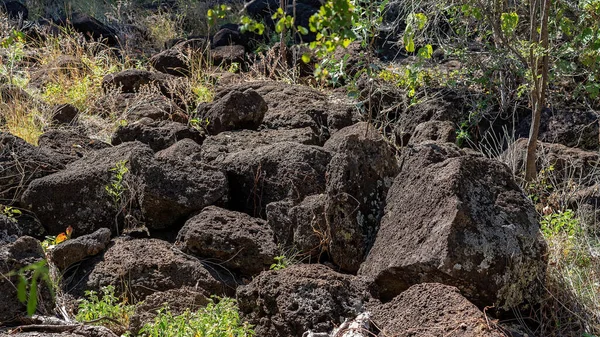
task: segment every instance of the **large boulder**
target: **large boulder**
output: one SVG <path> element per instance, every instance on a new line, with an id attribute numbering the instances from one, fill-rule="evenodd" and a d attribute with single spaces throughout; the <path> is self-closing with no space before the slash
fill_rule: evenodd
<path id="1" fill-rule="evenodd" d="M 94 233 L 67 240 L 49 250 L 49 259 L 55 264 L 59 270 L 63 271 L 72 265 L 88 257 L 96 255 L 102 252 L 107 246 L 111 238 L 111 233 L 109 229 L 105 228 L 101 228 L 94 232 Z"/>
<path id="2" fill-rule="evenodd" d="M 318 261 L 323 253 L 328 252 L 329 234 L 325 212 L 326 205 L 328 200 L 326 194 L 318 194 L 305 197 L 300 203 L 289 200 L 278 201 L 268 204 L 266 208 L 267 223 L 275 234 L 278 245 L 290 251 L 297 251 L 300 255 L 310 257 Z"/>
<path id="3" fill-rule="evenodd" d="M 359 123 L 340 130 L 325 143 L 324 148 L 334 153 L 327 169 L 327 201 L 325 211 L 327 218 L 328 232 L 331 236 L 329 240 L 329 252 L 334 262 L 343 270 L 351 272 L 356 272 L 374 241 L 384 209 L 387 192 L 399 170 L 394 150 L 378 132 L 373 126 L 366 123 Z"/>
<path id="4" fill-rule="evenodd" d="M 44 150 L 29 144 L 23 140 L 8 133 L 0 132 L 0 203 L 9 205 L 12 201 L 20 199 L 21 195 L 31 181 L 56 172 L 64 168 L 64 166 L 56 157 Z"/>
<path id="5" fill-rule="evenodd" d="M 501 330 L 489 325 L 485 316 L 477 307 L 462 296 L 457 288 L 436 283 L 425 283 L 412 286 L 389 302 L 370 308 L 373 322 L 380 330 L 379 336 L 445 337 L 450 336 L 479 337 L 500 337 L 507 336 Z"/>
<path id="6" fill-rule="evenodd" d="M 257 217 L 264 217 L 264 212 L 266 205 L 272 202 L 289 198 L 296 200 L 302 200 L 305 196 L 324 192 L 325 186 L 325 171 L 331 157 L 330 153 L 319 147 L 290 142 L 284 142 L 229 154 L 218 166 L 226 171 L 230 188 L 230 205 L 235 210 L 242 211 Z"/>
<path id="7" fill-rule="evenodd" d="M 67 226 L 73 226 L 75 235 L 89 234 L 100 228 L 111 228 L 115 234 L 123 231 L 126 219 L 128 226 L 133 218 L 150 228 L 166 228 L 184 221 L 190 214 L 218 201 L 227 195 L 227 181 L 224 174 L 214 168 L 183 161 L 160 158 L 155 158 L 152 150 L 141 142 L 121 144 L 115 147 L 96 151 L 79 160 L 69 164 L 65 170 L 34 181 L 29 187 L 22 199 L 24 204 L 36 214 L 52 235 L 64 231 Z"/>
<path id="8" fill-rule="evenodd" d="M 56 154 L 56 158 L 60 160 L 60 162 L 66 165 L 83 157 L 88 153 L 98 150 L 110 147 L 110 144 L 87 137 L 83 134 L 82 130 L 76 129 L 55 129 L 46 132 L 41 135 L 38 140 L 38 147 L 50 153 Z"/>
<path id="9" fill-rule="evenodd" d="M 192 214 L 201 210 L 207 206 L 220 202 L 227 197 L 228 189 L 228 182 L 224 173 L 211 166 L 175 159 L 144 156 L 134 156 L 131 161 L 131 173 L 138 178 L 143 187 L 138 201 L 143 219 L 147 227 L 153 229 L 168 229 L 175 225 L 180 225 Z"/>
<path id="10" fill-rule="evenodd" d="M 102 86 L 105 91 L 113 89 L 119 89 L 123 93 L 138 93 L 142 87 L 150 85 L 156 86 L 166 96 L 171 94 L 171 89 L 177 82 L 177 77 L 159 72 L 152 72 L 144 70 L 134 69 L 129 69 L 120 72 L 106 75 L 102 81 Z"/>
<path id="11" fill-rule="evenodd" d="M 4 245 L 0 245 L 0 275 L 4 275 L 0 279 L 0 325 L 4 326 L 8 323 L 20 320 L 26 316 L 26 305 L 21 303 L 18 299 L 16 286 L 19 282 L 19 277 L 16 275 L 7 275 L 11 272 L 18 272 L 22 268 L 41 261 L 44 259 L 44 252 L 38 240 L 27 236 L 22 236 L 14 242 Z M 38 313 L 49 313 L 53 306 L 52 298 L 45 283 L 42 281 L 38 283 L 39 288 L 38 293 Z M 31 283 L 31 273 L 22 275 Z"/>
<path id="12" fill-rule="evenodd" d="M 568 147 L 564 145 L 538 141 L 536 152 L 536 163 L 538 171 L 544 170 L 547 181 L 556 182 L 571 181 L 584 186 L 596 183 L 598 174 L 597 168 L 600 161 L 600 157 L 597 151 L 588 151 L 577 148 Z M 525 163 L 528 139 L 524 138 L 520 138 L 508 147 L 509 148 L 499 156 L 499 160 L 506 162 L 515 174 L 525 170 Z"/>
<path id="13" fill-rule="evenodd" d="M 83 295 L 84 290 L 93 290 L 97 291 L 102 287 L 112 285 L 117 289 L 117 293 L 122 293 L 126 291 L 137 300 L 142 300 L 147 296 L 157 292 L 186 287 L 197 287 L 204 290 L 209 294 L 223 294 L 222 284 L 214 278 L 199 260 L 180 251 L 167 242 L 155 239 L 121 239 L 114 239 L 112 245 L 102 254 L 93 258 L 90 262 L 80 266 L 75 272 L 72 283 L 67 285 L 67 291 L 76 295 Z"/>
<path id="14" fill-rule="evenodd" d="M 103 23 L 95 18 L 83 13 L 75 12 L 70 15 L 68 19 L 59 20 L 61 25 L 69 25 L 77 32 L 82 33 L 87 38 L 104 42 L 111 47 L 115 47 L 119 46 L 119 40 L 117 32 L 115 29 Z"/>
<path id="15" fill-rule="evenodd" d="M 213 65 L 226 67 L 231 65 L 235 63 L 239 65 L 243 65 L 245 61 L 245 50 L 244 46 L 236 45 L 230 46 L 220 46 L 215 48 L 210 51 L 211 58 Z"/>
<path id="16" fill-rule="evenodd" d="M 151 57 L 149 61 L 153 68 L 160 72 L 176 76 L 185 76 L 189 75 L 190 70 L 189 65 L 183 52 L 177 48 L 172 48 L 161 52 Z"/>
<path id="17" fill-rule="evenodd" d="M 542 114 L 538 140 L 549 143 L 558 143 L 570 147 L 574 147 L 589 150 L 599 150 L 599 132 L 598 113 L 592 110 L 558 110 L 544 109 Z M 521 121 L 517 128 L 516 133 L 516 137 L 528 137 L 531 123 L 530 115 Z"/>
<path id="18" fill-rule="evenodd" d="M 121 211 L 107 190 L 116 173 L 115 169 L 119 163 L 129 163 L 133 154 L 153 156 L 152 150 L 141 143 L 133 143 L 88 153 L 85 157 L 70 164 L 64 170 L 33 181 L 25 192 L 22 198 L 22 203 L 36 214 L 51 235 L 55 235 L 65 230 L 68 226 L 72 226 L 74 230 L 74 235 L 90 234 L 100 228 L 110 228 L 117 232 L 117 218 Z M 124 200 L 129 197 L 128 193 L 121 196 Z M 124 180 L 120 185 L 125 186 Z"/>
<path id="19" fill-rule="evenodd" d="M 188 287 L 184 287 L 177 289 L 173 289 L 161 292 L 157 292 L 148 296 L 144 301 L 137 304 L 134 312 L 129 321 L 129 330 L 136 336 L 145 323 L 153 323 L 155 318 L 158 314 L 159 310 L 165 307 L 165 305 L 169 307 L 169 312 L 174 315 L 181 315 L 187 310 L 194 312 L 206 306 L 209 302 L 208 298 L 209 294 L 201 288 Z"/>
<path id="20" fill-rule="evenodd" d="M 227 92 L 235 88 L 244 91 L 250 88 L 254 90 L 263 97 L 268 106 L 268 110 L 263 120 L 263 127 L 274 129 L 290 129 L 311 127 L 321 136 L 328 138 L 329 134 L 347 126 L 355 124 L 359 119 L 359 114 L 353 103 L 342 97 L 330 96 L 311 88 L 305 86 L 284 84 L 279 82 L 251 82 L 223 88 L 222 91 Z"/>
<path id="21" fill-rule="evenodd" d="M 307 145 L 322 145 L 324 140 L 319 138 L 315 132 L 309 127 L 287 130 L 265 129 L 259 131 L 247 130 L 227 131 L 206 138 L 202 145 L 202 150 L 201 157 L 204 162 L 209 163 L 214 163 L 221 162 L 228 154 L 256 148 L 263 146 L 284 142 L 294 142 Z"/>
<path id="22" fill-rule="evenodd" d="M 272 337 L 301 337 L 308 330 L 315 332 L 329 332 L 347 318 L 353 318 L 365 310 L 366 305 L 372 301 L 372 295 L 367 282 L 357 277 L 338 273 L 323 265 L 294 265 L 282 270 L 264 272 L 255 278 L 247 285 L 239 287 L 237 291 L 238 302 L 242 317 L 254 325 L 257 336 Z"/>
<path id="23" fill-rule="evenodd" d="M 235 89 L 220 97 L 216 97 L 213 102 L 199 105 L 197 112 L 197 116 L 202 120 L 207 120 L 206 129 L 212 134 L 217 134 L 224 131 L 243 129 L 249 129 L 256 130 L 263 120 L 268 108 L 266 102 L 257 92 L 252 89 L 248 89 L 244 91 Z"/>
<path id="24" fill-rule="evenodd" d="M 0 206 L 0 213 L 6 213 L 4 214 L 0 214 L 0 245 L 1 245 L 13 242 L 21 236 L 30 236 L 35 238 L 41 240 L 45 237 L 46 233 L 45 229 L 35 215 L 24 210 Z"/>
<path id="25" fill-rule="evenodd" d="M 414 284 L 428 282 L 437 282 L 457 287 L 465 297 L 480 307 L 491 306 L 502 308 L 517 306 L 526 302 L 535 303 L 539 298 L 541 283 L 545 276 L 545 259 L 546 245 L 541 235 L 533 206 L 515 182 L 511 173 L 505 164 L 460 150 L 451 144 L 430 143 L 407 149 L 401 161 L 401 170 L 388 193 L 385 213 L 373 247 L 358 274 L 372 277 L 380 288 L 382 298 L 388 301 Z"/>
<path id="26" fill-rule="evenodd" d="M 29 12 L 25 5 L 18 1 L 6 0 L 2 0 L 4 1 L 0 1 L 0 11 L 4 13 L 11 19 L 18 19 L 27 20 Z"/>
<path id="27" fill-rule="evenodd" d="M 277 254 L 277 246 L 275 245 L 273 233 L 264 220 L 251 217 L 247 214 L 223 209 L 218 207 L 209 206 L 197 215 L 188 220 L 177 236 L 177 241 L 183 251 L 205 259 L 216 260 L 224 267 L 247 276 L 251 276 L 269 268 Z"/>
<path id="28" fill-rule="evenodd" d="M 155 151 L 159 151 L 167 148 L 175 144 L 179 140 L 188 138 L 202 145 L 204 138 L 204 134 L 198 130 L 181 123 L 169 121 L 153 121 L 146 118 L 133 123 L 119 126 L 113 135 L 111 141 L 112 145 L 118 145 L 127 142 L 138 141 L 148 145 Z"/>

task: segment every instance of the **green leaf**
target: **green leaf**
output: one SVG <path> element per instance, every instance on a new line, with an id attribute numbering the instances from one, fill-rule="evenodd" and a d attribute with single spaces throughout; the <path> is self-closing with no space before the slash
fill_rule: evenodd
<path id="1" fill-rule="evenodd" d="M 349 39 L 344 39 L 342 43 L 342 45 L 345 49 L 346 48 L 350 45 L 352 41 Z"/>
<path id="2" fill-rule="evenodd" d="M 507 35 L 512 35 L 514 32 L 517 26 L 519 21 L 519 17 L 517 13 L 516 12 L 513 12 L 509 13 L 502 13 L 501 16 L 501 30 Z"/>
<path id="3" fill-rule="evenodd" d="M 18 277 L 19 280 L 17 286 L 17 296 L 18 300 L 22 303 L 25 303 L 27 299 L 26 296 L 26 291 L 27 281 L 23 274 L 19 274 Z"/>
<path id="4" fill-rule="evenodd" d="M 432 45 L 431 47 L 430 43 L 419 49 L 418 54 L 419 57 L 425 59 L 430 59 L 432 55 L 433 50 L 432 49 Z"/>
<path id="5" fill-rule="evenodd" d="M 305 53 L 305 54 L 302 55 L 302 61 L 306 64 L 310 63 L 311 59 L 310 55 Z"/>
<path id="6" fill-rule="evenodd" d="M 404 35 L 403 41 L 404 40 L 405 49 L 409 52 L 414 52 L 415 50 L 414 40 L 412 36 L 410 36 Z"/>
<path id="7" fill-rule="evenodd" d="M 309 32 L 307 28 L 300 26 L 298 26 L 297 29 L 299 33 L 303 35 L 307 35 Z"/>
<path id="8" fill-rule="evenodd" d="M 32 316 L 35 312 L 37 307 L 38 302 L 37 293 L 37 273 L 35 273 L 30 286 L 29 297 L 29 298 L 27 302 L 27 312 L 28 316 Z"/>

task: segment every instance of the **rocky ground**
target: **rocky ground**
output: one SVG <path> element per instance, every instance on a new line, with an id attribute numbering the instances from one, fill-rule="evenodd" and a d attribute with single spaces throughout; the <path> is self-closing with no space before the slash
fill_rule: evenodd
<path id="1" fill-rule="evenodd" d="M 460 147 L 455 144 L 464 101 L 450 92 L 418 105 L 403 106 L 404 93 L 381 84 L 375 91 L 359 83 L 360 96 L 350 98 L 343 90 L 310 86 L 310 75 L 292 83 L 264 76 L 270 59 L 252 60 L 250 40 L 234 26 L 223 26 L 209 38 L 182 39 L 141 51 L 153 54 L 142 67 L 126 66 L 100 74 L 94 106 L 41 101 L 35 90 L 65 78 L 95 73 L 86 62 L 71 55 L 61 55 L 49 63 L 36 62 L 35 48 L 27 48 L 17 68 L 29 75 L 25 89 L 0 78 L 3 123 L 8 126 L 11 101 L 51 112 L 35 142 L 7 127 L 0 134 L 0 234 L 0 300 L 0 324 L 9 336 L 114 336 L 116 332 L 96 326 L 69 323 L 86 291 L 112 286 L 137 306 L 127 328 L 134 336 L 164 302 L 177 312 L 204 306 L 212 295 L 236 297 L 242 319 L 253 325 L 257 336 L 280 337 L 328 334 L 346 321 L 368 312 L 370 332 L 363 331 L 361 336 L 535 336 L 536 322 L 521 317 L 537 311 L 548 297 L 546 282 L 550 249 L 540 229 L 540 216 L 515 173 L 523 167 L 524 139 L 498 150 L 499 157 L 480 152 L 485 146 Z M 579 177 L 581 187 L 571 200 L 580 209 L 595 209 L 597 190 L 593 176 L 598 158 L 598 126 L 596 114 L 580 111 L 576 113 L 557 112 L 543 117 L 540 151 L 544 160 L 553 164 L 552 178 Z M 43 20 L 27 25 L 26 7 L 16 1 L 4 1 L 4 14 L 23 28 L 28 41 L 41 41 L 67 25 L 91 39 L 104 38 L 116 58 L 124 51 L 122 31 L 84 14 L 73 16 L 69 22 Z M 56 281 L 54 298 L 44 284 L 40 284 L 35 318 L 27 318 L 26 305 L 19 301 L 15 271 L 46 258 Z M 184 56 L 191 48 L 210 51 L 212 98 L 201 102 L 189 99 L 190 81 L 196 71 Z M 39 242 L 65 231 L 70 226 L 73 236 L 46 251 Z M 520 117 L 514 134 L 527 134 L 529 116 Z M 396 117 L 386 125 L 380 117 L 393 109 Z M 334 336 L 359 336 L 343 329 Z M 310 14 L 318 7 L 300 1 Z M 297 62 L 292 54 L 286 61 L 292 69 Z M 50 324 L 50 317 L 61 317 L 61 325 Z M 286 261 L 280 268 L 272 268 L 282 256 Z M 6 47 L 0 54 L 5 63 L 8 58 Z M 356 60 L 363 57 L 357 46 Z"/>

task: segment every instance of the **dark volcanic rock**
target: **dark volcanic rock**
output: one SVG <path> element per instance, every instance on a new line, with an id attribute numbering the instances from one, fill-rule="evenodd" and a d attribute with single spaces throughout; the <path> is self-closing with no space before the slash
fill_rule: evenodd
<path id="1" fill-rule="evenodd" d="M 296 250 L 302 254 L 314 258 L 318 259 L 328 248 L 326 243 L 329 235 L 325 213 L 327 198 L 325 194 L 309 195 L 298 204 L 291 200 L 287 200 L 275 202 L 268 204 L 266 208 L 267 222 L 275 234 L 278 244 L 287 249 Z"/>
<path id="2" fill-rule="evenodd" d="M 274 242 L 273 233 L 264 220 L 251 217 L 244 213 L 231 211 L 211 206 L 206 208 L 197 215 L 188 220 L 179 233 L 177 239 L 182 250 L 199 257 L 218 261 L 224 267 L 251 276 L 269 268 L 277 254 L 277 248 Z"/>
<path id="3" fill-rule="evenodd" d="M 110 241 L 111 237 L 111 233 L 109 229 L 105 228 L 101 228 L 94 232 L 94 233 L 67 240 L 49 251 L 50 260 L 62 271 L 66 270 L 70 266 L 90 256 L 96 255 L 102 252 L 106 247 Z"/>
<path id="4" fill-rule="evenodd" d="M 549 143 L 558 143 L 570 147 L 575 147 L 587 150 L 598 150 L 600 145 L 599 140 L 599 130 L 598 115 L 595 111 L 575 110 L 570 111 L 568 110 L 552 111 L 545 108 L 542 114 L 538 140 Z M 517 129 L 517 137 L 528 137 L 531 123 L 531 118 L 529 117 L 522 120 Z"/>
<path id="5" fill-rule="evenodd" d="M 5 324 L 24 318 L 26 315 L 26 308 L 25 304 L 20 303 L 17 296 L 17 289 L 15 285 L 18 284 L 18 276 L 6 276 L 10 272 L 17 271 L 22 268 L 31 264 L 41 261 L 45 258 L 44 253 L 39 241 L 31 237 L 24 236 L 11 243 L 4 245 L 0 245 L 0 274 L 7 277 L 0 277 L 0 325 L 5 326 Z M 53 306 L 52 299 L 45 283 L 39 282 L 37 313 L 49 313 Z M 31 274 L 27 276 L 30 283 Z"/>
<path id="6" fill-rule="evenodd" d="M 351 272 L 356 272 L 374 241 L 384 209 L 387 192 L 399 170 L 394 150 L 372 126 L 363 122 L 340 130 L 325 143 L 324 148 L 329 150 L 334 154 L 327 168 L 327 200 L 325 212 L 327 217 L 328 231 L 331 235 L 329 251 L 334 262 L 343 270 Z"/>
<path id="7" fill-rule="evenodd" d="M 309 127 L 304 128 L 285 130 L 264 129 L 259 131 L 245 130 L 229 131 L 220 133 L 206 138 L 202 145 L 202 160 L 208 163 L 214 163 L 221 162 L 228 154 L 256 148 L 261 146 L 274 144 L 284 142 L 294 142 L 306 145 L 322 145 L 322 140 L 318 138 L 314 131 Z"/>
<path id="8" fill-rule="evenodd" d="M 57 129 L 46 132 L 39 137 L 38 142 L 39 148 L 45 150 L 49 153 L 55 153 L 57 158 L 65 165 L 81 158 L 87 154 L 94 151 L 110 147 L 111 145 L 98 140 L 91 139 L 83 135 L 82 130 L 72 129 Z"/>
<path id="9" fill-rule="evenodd" d="M 0 214 L 0 245 L 12 242 L 22 236 L 30 236 L 40 240 L 43 240 L 46 234 L 46 230 L 38 219 L 28 211 L 17 209 L 21 213 L 17 214 L 11 212 L 7 212 L 10 216 L 4 214 Z M 0 212 L 4 212 L 7 210 L 2 206 L 0 206 Z"/>
<path id="10" fill-rule="evenodd" d="M 410 139 L 408 144 L 413 145 L 431 141 L 446 143 L 454 143 L 456 140 L 456 126 L 451 121 L 440 121 L 434 120 L 418 124 L 415 128 L 414 133 Z"/>
<path id="11" fill-rule="evenodd" d="M 151 57 L 149 61 L 153 68 L 160 72 L 176 76 L 185 76 L 189 75 L 190 70 L 184 54 L 183 55 L 182 51 L 176 48 L 171 48 L 155 55 Z"/>
<path id="12" fill-rule="evenodd" d="M 69 124 L 73 123 L 75 119 L 79 114 L 79 110 L 74 106 L 70 104 L 62 104 L 54 107 L 52 115 L 53 121 L 54 121 L 60 124 Z"/>
<path id="13" fill-rule="evenodd" d="M 181 123 L 169 121 L 153 121 L 145 119 L 134 123 L 123 126 L 119 126 L 113 135 L 111 141 L 113 145 L 118 145 L 126 142 L 137 141 L 144 143 L 150 146 L 153 151 L 159 151 L 165 149 L 178 142 L 179 140 L 188 138 L 200 144 L 204 141 L 204 134 L 196 129 Z"/>
<path id="14" fill-rule="evenodd" d="M 159 159 L 166 159 L 188 161 L 193 162 L 197 162 L 201 161 L 201 153 L 203 149 L 200 144 L 193 140 L 188 138 L 184 138 L 171 146 L 167 148 L 156 153 L 155 157 Z"/>
<path id="15" fill-rule="evenodd" d="M 29 12 L 26 6 L 18 1 L 14 1 L 6 0 L 0 2 L 0 11 L 6 14 L 11 19 L 17 19 L 21 18 L 27 21 Z"/>
<path id="16" fill-rule="evenodd" d="M 116 231 L 116 222 L 119 212 L 106 188 L 114 177 L 114 169 L 118 163 L 128 163 L 134 154 L 152 157 L 153 153 L 151 149 L 140 143 L 130 143 L 89 153 L 85 157 L 70 164 L 64 170 L 33 181 L 22 197 L 23 204 L 33 211 L 46 227 L 52 236 L 64 231 L 69 226 L 73 226 L 75 235 L 90 234 L 100 228 L 110 228 Z M 127 193 L 121 196 L 125 200 L 130 197 Z"/>
<path id="17" fill-rule="evenodd" d="M 94 40 L 100 40 L 105 42 L 110 46 L 117 47 L 119 43 L 118 35 L 115 29 L 86 14 L 80 13 L 72 13 L 68 20 L 63 20 L 62 24 L 66 24 L 72 26 L 77 32 L 81 33 L 85 36 Z"/>
<path id="18" fill-rule="evenodd" d="M 354 276 L 337 273 L 323 265 L 294 265 L 281 270 L 264 272 L 254 278 L 250 284 L 238 288 L 237 295 L 239 305 L 242 316 L 254 325 L 257 336 L 272 337 L 300 337 L 308 330 L 315 332 L 329 332 L 346 318 L 353 318 L 364 310 L 368 302 L 372 300 L 371 293 L 366 282 L 362 279 Z"/>
<path id="19" fill-rule="evenodd" d="M 143 93 L 120 93 L 107 95 L 100 99 L 96 103 L 92 108 L 92 114 L 107 116 L 115 114 L 129 123 L 138 121 L 144 118 L 149 118 L 153 120 L 171 120 L 179 122 L 187 123 L 187 118 L 182 111 L 173 100 L 169 99 L 159 92 Z"/>
<path id="20" fill-rule="evenodd" d="M 211 50 L 211 54 L 213 65 L 218 66 L 228 66 L 235 63 L 242 65 L 245 61 L 245 50 L 244 46 L 236 45 L 230 46 L 223 46 L 217 47 Z"/>
<path id="21" fill-rule="evenodd" d="M 502 337 L 507 335 L 498 329 L 490 327 L 484 315 L 477 307 L 462 296 L 457 288 L 436 283 L 423 283 L 411 287 L 387 303 L 375 306 L 371 309 L 373 322 L 380 330 L 379 336 L 402 336 L 441 337 L 454 336 L 477 337 Z"/>
<path id="22" fill-rule="evenodd" d="M 136 335 L 145 323 L 153 323 L 158 311 L 163 308 L 165 304 L 169 306 L 169 311 L 174 315 L 181 315 L 188 309 L 194 312 L 209 304 L 208 293 L 201 288 L 183 287 L 182 288 L 169 290 L 162 292 L 157 292 L 148 296 L 144 301 L 136 305 L 135 311 L 129 322 L 129 330 Z"/>
<path id="23" fill-rule="evenodd" d="M 169 95 L 169 82 L 175 81 L 177 77 L 159 72 L 152 72 L 144 70 L 133 69 L 129 69 L 120 72 L 106 75 L 102 81 L 102 87 L 106 90 L 113 88 L 120 88 L 122 93 L 134 93 L 139 92 L 141 87 L 149 85 L 156 85 L 164 95 Z"/>
<path id="24" fill-rule="evenodd" d="M 143 143 L 135 142 L 93 152 L 81 159 L 68 165 L 67 169 L 44 178 L 35 180 L 23 197 L 23 203 L 33 210 L 52 235 L 61 232 L 68 226 L 73 226 L 77 235 L 89 234 L 100 228 L 112 228 L 116 233 L 123 229 L 121 217 L 134 216 L 137 210 L 142 213 L 136 217 L 150 228 L 167 228 L 181 221 L 192 213 L 216 202 L 227 195 L 227 182 L 224 174 L 214 168 L 182 161 L 154 157 L 153 151 Z M 118 164 L 123 164 L 127 169 L 120 184 L 123 189 L 118 206 L 107 189 L 114 181 Z"/>
<path id="25" fill-rule="evenodd" d="M 145 155 L 133 157 L 131 161 L 131 171 L 142 183 L 143 189 L 138 201 L 146 226 L 152 229 L 164 229 L 183 222 L 191 214 L 226 198 L 228 193 L 228 183 L 225 174 L 211 166 L 167 158 L 154 158 Z"/>
<path id="26" fill-rule="evenodd" d="M 264 217 L 264 209 L 268 203 L 289 198 L 296 200 L 302 200 L 305 196 L 324 192 L 325 186 L 325 171 L 331 157 L 330 153 L 318 147 L 289 142 L 283 142 L 234 153 L 227 156 L 218 166 L 226 171 L 230 188 L 230 203 L 233 209 L 245 212 L 258 217 Z"/>
<path id="27" fill-rule="evenodd" d="M 157 292 L 186 287 L 197 287 L 206 290 L 208 294 L 222 294 L 222 285 L 205 268 L 200 261 L 180 251 L 167 242 L 155 239 L 135 239 L 131 240 L 115 239 L 111 247 L 103 254 L 94 258 L 91 262 L 81 266 L 76 272 L 75 277 L 77 284 L 72 284 L 75 288 L 67 290 L 78 295 L 82 294 L 84 290 L 98 290 L 102 287 L 110 285 L 115 286 L 117 293 L 130 292 L 137 300 L 142 300 L 147 296 Z M 126 290 L 124 285 L 125 281 L 127 285 Z"/>
<path id="28" fill-rule="evenodd" d="M 18 201 L 21 195 L 31 181 L 61 170 L 64 166 L 59 159 L 43 150 L 27 143 L 23 140 L 8 133 L 0 132 L 0 202 L 4 204 L 9 204 L 14 200 Z"/>
<path id="29" fill-rule="evenodd" d="M 261 123 L 267 110 L 267 105 L 263 98 L 255 91 L 251 89 L 243 91 L 233 89 L 224 96 L 217 99 L 210 103 L 199 105 L 197 113 L 198 117 L 202 120 L 208 120 L 207 130 L 212 134 L 217 134 L 224 131 L 243 129 L 257 129 Z"/>
<path id="30" fill-rule="evenodd" d="M 326 95 L 314 89 L 299 85 L 291 85 L 269 81 L 265 82 L 251 82 L 224 88 L 215 94 L 216 97 L 223 96 L 234 88 L 243 91 L 251 88 L 260 94 L 269 106 L 263 121 L 263 127 L 274 129 L 288 129 L 312 127 L 320 137 L 327 139 L 330 134 L 344 127 L 355 124 L 360 119 L 354 104 L 342 98 Z"/>
<path id="31" fill-rule="evenodd" d="M 546 245 L 541 235 L 533 206 L 514 181 L 512 175 L 506 166 L 496 161 L 475 155 L 469 155 L 451 144 L 431 143 L 408 149 L 401 162 L 401 171 L 388 193 L 385 213 L 374 245 L 358 274 L 372 277 L 380 288 L 382 298 L 389 300 L 416 283 L 433 282 L 456 286 L 466 298 L 481 307 L 493 305 L 500 308 L 519 305 L 527 301 L 535 303 L 538 299 L 540 288 L 539 280 L 543 280 L 546 266 L 545 257 Z"/>

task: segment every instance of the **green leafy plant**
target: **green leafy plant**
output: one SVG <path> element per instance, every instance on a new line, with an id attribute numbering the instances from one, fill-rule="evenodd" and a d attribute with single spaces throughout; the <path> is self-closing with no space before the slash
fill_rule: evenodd
<path id="1" fill-rule="evenodd" d="M 153 337 L 194 337 L 198 336 L 207 337 L 250 337 L 255 335 L 251 325 L 242 321 L 239 315 L 237 304 L 235 300 L 230 298 L 212 298 L 207 306 L 195 312 L 191 312 L 188 308 L 182 315 L 173 315 L 167 306 L 159 310 L 157 315 L 152 323 L 145 324 L 139 333 L 140 336 Z"/>
<path id="2" fill-rule="evenodd" d="M 2 214 L 9 218 L 10 220 L 15 221 L 17 220 L 15 218 L 21 215 L 22 215 L 22 211 L 17 208 L 10 206 L 8 206 L 0 205 L 1 210 L 1 214 Z"/>
<path id="3" fill-rule="evenodd" d="M 125 299 L 119 299 L 115 294 L 115 286 L 107 286 L 100 289 L 100 294 L 95 291 L 85 291 L 85 299 L 81 300 L 79 304 L 77 314 L 75 318 L 80 322 L 87 322 L 94 321 L 94 324 L 101 324 L 110 327 L 119 324 L 124 327 L 128 325 L 130 317 L 134 314 L 134 305 L 129 305 Z"/>
<path id="4" fill-rule="evenodd" d="M 53 285 L 49 275 L 48 265 L 46 260 L 40 260 L 40 261 L 33 263 L 22 268 L 17 271 L 12 271 L 5 276 L 10 277 L 15 276 L 18 278 L 17 289 L 17 297 L 20 302 L 26 304 L 27 310 L 27 314 L 30 316 L 34 314 L 38 305 L 38 287 L 41 282 L 45 282 L 49 290 L 52 297 L 54 296 L 53 289 Z"/>
<path id="5" fill-rule="evenodd" d="M 282 255 L 274 257 L 275 263 L 271 264 L 270 269 L 271 270 L 276 270 L 274 271 L 281 270 L 287 268 L 290 264 L 290 262 L 286 256 L 285 255 Z"/>
<path id="6" fill-rule="evenodd" d="M 129 171 L 127 167 L 127 160 L 123 160 L 116 163 L 115 166 L 110 169 L 110 172 L 112 172 L 112 176 L 111 180 L 109 184 L 105 186 L 105 190 L 111 198 L 114 206 L 120 210 L 121 206 L 122 197 L 126 190 L 126 185 L 125 187 L 124 180 L 125 176 Z"/>
<path id="7" fill-rule="evenodd" d="M 16 85 L 20 87 L 25 87 L 28 81 L 27 76 L 18 71 L 18 65 L 22 60 L 24 56 L 25 37 L 24 33 L 16 30 L 12 30 L 9 35 L 0 42 L 0 47 L 5 50 L 5 58 L 4 62 L 0 63 L 0 75 L 6 75 L 11 85 Z"/>
<path id="8" fill-rule="evenodd" d="M 581 227 L 578 219 L 572 210 L 566 210 L 551 213 L 543 216 L 540 222 L 542 231 L 546 237 L 556 236 L 562 234 L 566 235 L 568 238 L 572 238 L 577 235 L 581 234 Z"/>

